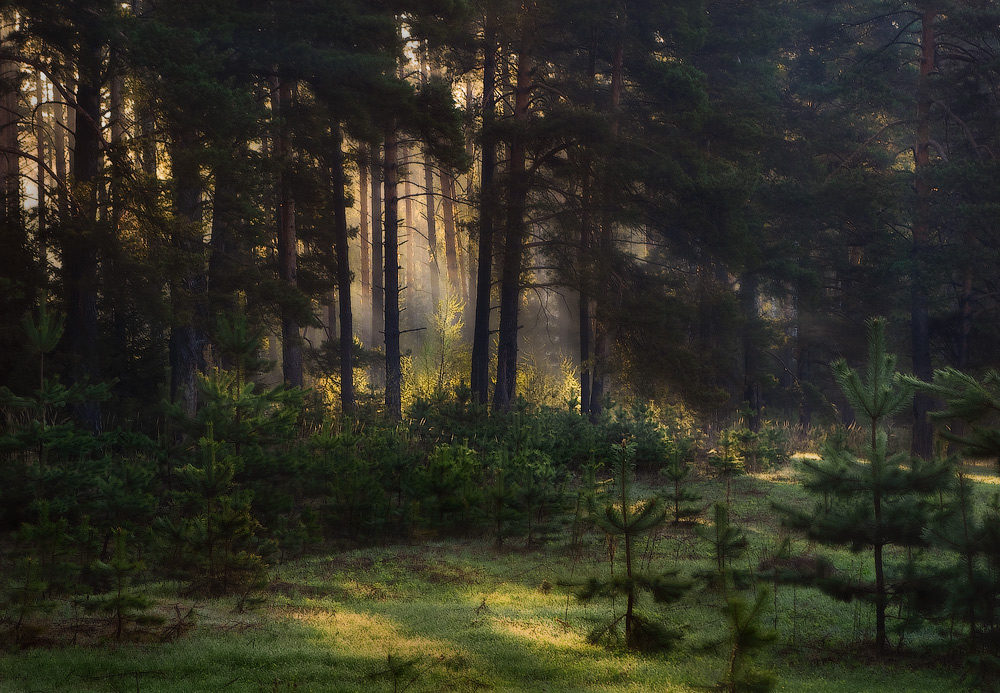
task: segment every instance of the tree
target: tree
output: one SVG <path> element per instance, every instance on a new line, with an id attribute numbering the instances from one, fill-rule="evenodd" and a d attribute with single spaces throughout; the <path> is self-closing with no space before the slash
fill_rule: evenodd
<path id="1" fill-rule="evenodd" d="M 887 612 L 890 598 L 902 596 L 908 586 L 902 581 L 894 581 L 886 571 L 885 546 L 916 546 L 924 543 L 923 532 L 929 518 L 925 502 L 927 495 L 946 490 L 953 471 L 947 461 L 928 462 L 901 453 L 889 454 L 886 420 L 908 406 L 912 397 L 912 387 L 903 381 L 894 370 L 895 357 L 886 351 L 884 320 L 874 319 L 868 322 L 868 357 L 864 376 L 841 360 L 833 364 L 834 375 L 847 399 L 865 421 L 869 436 L 862 459 L 845 450 L 840 450 L 828 445 L 820 461 L 802 461 L 803 486 L 812 493 L 823 496 L 811 513 L 782 508 L 794 525 L 807 529 L 810 537 L 827 544 L 848 545 L 854 552 L 871 549 L 875 579 L 874 584 L 857 584 L 848 579 L 829 578 L 818 583 L 821 588 L 844 599 L 864 598 L 873 600 L 876 616 L 876 648 L 884 654 L 887 644 Z"/>
<path id="2" fill-rule="evenodd" d="M 691 584 L 677 577 L 677 572 L 668 570 L 661 573 L 641 573 L 635 553 L 635 542 L 641 536 L 649 533 L 667 521 L 662 502 L 656 498 L 636 500 L 632 492 L 635 444 L 624 441 L 611 450 L 615 484 L 614 495 L 604 507 L 598 507 L 594 499 L 591 511 L 594 523 L 611 538 L 623 541 L 624 555 L 620 568 L 625 572 L 614 575 L 614 564 L 610 578 L 590 578 L 578 594 L 579 599 L 586 601 L 598 596 L 623 595 L 626 599 L 626 608 L 624 613 L 593 633 L 591 637 L 596 640 L 614 631 L 619 622 L 623 623 L 626 646 L 631 649 L 662 649 L 668 647 L 679 637 L 677 633 L 640 615 L 637 610 L 637 600 L 642 592 L 650 592 L 657 602 L 670 603 L 680 598 Z"/>

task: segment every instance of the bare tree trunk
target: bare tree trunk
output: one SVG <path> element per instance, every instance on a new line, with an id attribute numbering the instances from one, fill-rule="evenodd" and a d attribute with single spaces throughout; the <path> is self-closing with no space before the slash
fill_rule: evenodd
<path id="1" fill-rule="evenodd" d="M 11 228 L 21 226 L 22 202 L 20 192 L 20 163 L 18 135 L 20 126 L 19 97 L 21 86 L 21 79 L 18 63 L 2 59 L 0 63 L 0 149 L 0 192 L 3 218 L 0 222 Z M 5 11 L 0 17 L 0 35 L 5 40 L 7 35 L 13 30 L 13 22 Z"/>
<path id="2" fill-rule="evenodd" d="M 759 368 L 758 349 L 758 341 L 755 334 L 759 318 L 758 289 L 757 277 L 748 270 L 741 277 L 739 298 L 744 320 L 742 339 L 743 355 L 743 400 L 749 411 L 749 419 L 746 423 L 748 429 L 755 433 L 760 431 L 762 405 L 761 386 L 757 372 Z"/>
<path id="3" fill-rule="evenodd" d="M 275 154 L 280 166 L 278 200 L 278 236 L 277 240 L 279 279 L 294 293 L 297 289 L 297 274 L 298 246 L 296 228 L 295 198 L 292 182 L 292 169 L 294 153 L 291 145 L 288 119 L 292 102 L 293 81 L 281 78 L 272 90 L 273 111 L 280 121 L 275 142 Z M 300 330 L 295 310 L 289 304 L 281 307 L 282 367 L 284 382 L 293 387 L 303 387 L 302 344 Z"/>
<path id="4" fill-rule="evenodd" d="M 348 228 L 346 214 L 346 178 L 344 170 L 343 140 L 341 131 L 337 128 L 334 132 L 332 171 L 333 196 L 335 209 L 334 222 L 335 235 L 334 240 L 337 265 L 337 276 L 340 320 L 341 324 L 340 349 L 341 408 L 343 414 L 349 416 L 353 414 L 355 407 L 353 372 L 353 317 L 351 297 L 351 273 L 350 269 Z"/>
<path id="5" fill-rule="evenodd" d="M 233 315 L 238 309 L 238 286 L 236 279 L 238 268 L 237 255 L 240 249 L 238 239 L 240 224 L 237 180 L 230 161 L 216 166 L 212 213 L 209 262 L 208 267 L 208 283 L 212 297 L 211 314 L 215 320 L 221 315 Z M 226 354 L 213 354 L 214 364 L 226 370 L 232 369 L 235 365 Z M 237 155 L 241 155 L 244 149 L 240 147 Z"/>
<path id="6" fill-rule="evenodd" d="M 395 123 L 391 123 L 386 132 L 384 144 L 385 216 L 385 313 L 386 381 L 385 400 L 386 414 L 393 420 L 401 420 L 401 373 L 400 328 L 398 238 L 398 143 Z"/>
<path id="7" fill-rule="evenodd" d="M 383 259 L 384 248 L 383 231 L 383 198 L 381 174 L 382 163 L 379 156 L 380 148 L 376 145 L 372 147 L 371 177 L 372 227 L 372 261 L 371 265 L 372 275 L 372 305 L 371 318 L 372 344 L 377 344 L 384 341 L 384 305 L 385 301 Z"/>
<path id="8" fill-rule="evenodd" d="M 610 364 L 611 348 L 609 295 L 605 294 L 604 300 L 597 304 L 594 343 L 594 363 L 590 407 L 591 417 L 596 419 L 602 412 L 607 384 L 606 379 Z M 612 194 L 606 180 L 602 190 L 604 212 L 601 222 L 599 245 L 601 262 L 601 277 L 598 285 L 606 290 L 610 287 L 611 279 L 610 264 L 613 252 L 613 222 L 610 216 L 610 198 Z M 623 81 L 623 39 L 619 30 L 612 61 L 611 100 L 611 121 L 612 137 L 617 137 L 619 126 L 619 115 Z"/>
<path id="9" fill-rule="evenodd" d="M 415 270 L 414 247 L 415 243 L 413 202 L 412 197 L 412 186 L 409 175 L 410 150 L 407 146 L 403 158 L 407 165 L 404 169 L 406 173 L 404 183 L 404 208 L 405 246 L 405 277 L 404 281 L 405 289 L 405 306 L 410 307 L 415 304 L 414 298 L 416 289 L 417 274 Z"/>
<path id="10" fill-rule="evenodd" d="M 459 274 L 456 236 L 455 209 L 454 201 L 455 195 L 455 185 L 453 177 L 446 171 L 442 171 L 440 176 L 442 191 L 442 210 L 444 225 L 445 247 L 449 285 L 449 295 L 458 299 L 461 295 L 460 278 Z"/>
<path id="11" fill-rule="evenodd" d="M 479 205 L 479 236 L 478 240 L 473 338 L 471 365 L 470 387 L 480 403 L 484 404 L 488 401 L 490 348 L 489 328 L 491 311 L 493 253 L 493 205 L 492 200 L 496 167 L 496 144 L 493 130 L 495 119 L 495 101 L 497 66 L 497 48 L 493 18 L 487 17 L 485 29 L 482 121 L 483 125 L 483 146 L 481 166 L 481 187 Z"/>
<path id="12" fill-rule="evenodd" d="M 425 212 L 426 218 L 428 256 L 429 258 L 431 306 L 432 311 L 436 311 L 440 300 L 440 274 L 437 256 L 436 204 L 435 205 L 433 166 L 429 154 L 425 152 L 424 157 Z"/>
<path id="13" fill-rule="evenodd" d="M 169 341 L 171 376 L 171 401 L 179 402 L 185 416 L 193 418 L 198 410 L 197 376 L 206 369 L 204 354 L 206 342 L 203 324 L 204 301 L 207 282 L 202 244 L 202 187 L 198 164 L 189 148 L 191 144 L 175 136 L 171 152 L 171 165 L 174 181 L 174 205 L 178 219 L 183 221 L 185 228 L 176 229 L 172 239 L 174 247 L 179 251 L 185 264 L 182 276 L 172 279 L 170 291 L 173 320 Z"/>
<path id="14" fill-rule="evenodd" d="M 930 112 L 932 104 L 932 95 L 930 91 L 930 78 L 935 69 L 935 29 L 936 11 L 929 3 L 922 12 L 921 59 L 917 91 L 917 126 L 914 152 L 916 201 L 916 221 L 913 228 L 912 250 L 911 323 L 913 375 L 930 382 L 932 375 L 927 289 L 925 285 L 928 266 L 926 256 L 931 234 L 930 226 L 931 184 L 929 180 Z M 926 459 L 932 455 L 932 428 L 927 415 L 931 397 L 918 391 L 913 400 L 913 423 L 911 443 L 911 453 Z"/>
<path id="15" fill-rule="evenodd" d="M 369 178 L 370 156 L 367 146 L 360 146 L 358 156 L 360 219 L 360 266 L 361 294 L 359 304 L 363 308 L 371 306 L 371 265 L 370 260 L 371 254 L 369 202 L 370 198 L 369 187 Z M 364 339 L 364 342 L 370 346 L 375 337 Z"/>
<path id="16" fill-rule="evenodd" d="M 101 45 L 90 43 L 83 48 L 80 74 L 76 97 L 74 143 L 72 154 L 72 170 L 77 194 L 75 198 L 78 206 L 74 220 L 75 233 L 69 234 L 64 242 L 62 264 L 67 284 L 67 307 L 66 338 L 74 360 L 71 370 L 73 383 L 96 382 L 100 376 L 98 305 L 98 189 L 101 155 L 101 135 L 99 130 L 101 114 L 101 74 L 103 51 Z M 88 401 L 76 407 L 76 416 L 95 432 L 101 430 L 101 410 L 98 402 Z"/>
<path id="17" fill-rule="evenodd" d="M 492 407 L 497 411 L 507 411 L 514 402 L 518 353 L 518 329 L 521 287 L 521 279 L 525 234 L 525 217 L 528 189 L 528 173 L 526 163 L 526 145 L 522 128 L 516 128 L 511 136 L 510 149 L 508 208 L 505 229 L 503 264 L 501 270 L 500 301 L 500 318 L 497 361 L 497 379 Z M 530 115 L 530 95 L 532 84 L 533 57 L 529 46 L 524 45 L 518 55 L 514 118 L 522 127 Z"/>
<path id="18" fill-rule="evenodd" d="M 39 72 L 36 76 L 35 91 L 37 104 L 34 123 L 36 144 L 36 156 L 38 163 L 36 168 L 37 194 L 37 233 L 38 259 L 42 274 L 43 285 L 47 284 L 48 280 L 47 196 L 47 182 L 46 178 L 47 152 L 46 141 L 48 137 L 48 130 L 45 118 L 46 109 L 43 105 L 46 101 L 44 78 Z"/>

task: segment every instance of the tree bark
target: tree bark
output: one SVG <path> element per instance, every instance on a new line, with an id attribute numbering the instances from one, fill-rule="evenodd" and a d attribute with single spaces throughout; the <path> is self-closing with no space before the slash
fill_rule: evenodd
<path id="1" fill-rule="evenodd" d="M 193 157 L 190 143 L 176 136 L 171 149 L 171 165 L 174 182 L 174 205 L 178 219 L 184 225 L 173 232 L 172 244 L 179 253 L 185 266 L 182 276 L 173 278 L 170 291 L 173 320 L 169 341 L 169 357 L 171 369 L 170 400 L 179 403 L 185 416 L 192 418 L 196 415 L 198 407 L 197 375 L 205 371 L 204 349 L 206 342 L 202 321 L 204 308 L 203 303 L 207 284 L 201 239 L 202 209 L 202 188 L 198 164 Z"/>
<path id="2" fill-rule="evenodd" d="M 415 252 L 414 215 L 412 193 L 412 186 L 409 176 L 410 149 L 407 147 L 402 157 L 407 165 L 404 169 L 406 175 L 404 181 L 404 204 L 405 252 L 405 272 L 403 281 L 405 285 L 405 306 L 414 306 L 417 275 L 415 269 Z"/>
<path id="3" fill-rule="evenodd" d="M 343 139 L 341 131 L 337 127 L 334 132 L 332 171 L 332 178 L 334 208 L 334 241 L 337 264 L 337 277 L 340 320 L 340 339 L 339 343 L 341 404 L 342 413 L 346 416 L 353 415 L 355 407 L 353 372 L 353 318 L 351 294 L 351 286 L 352 280 L 349 255 L 349 237 L 346 213 L 346 178 L 344 170 Z"/>
<path id="4" fill-rule="evenodd" d="M 496 144 L 493 130 L 495 119 L 495 100 L 498 50 L 492 18 L 486 17 L 484 52 L 482 122 L 483 139 L 481 165 L 479 211 L 479 236 L 478 240 L 473 338 L 470 384 L 471 389 L 480 404 L 488 402 L 490 347 L 489 329 L 491 308 L 493 253 L 493 206 L 492 202 L 496 164 Z"/>
<path id="5" fill-rule="evenodd" d="M 371 242 L 372 256 L 371 266 L 372 276 L 371 340 L 373 345 L 384 341 L 384 302 L 385 304 L 383 261 L 384 250 L 383 227 L 383 198 L 381 169 L 383 164 L 379 157 L 380 149 L 376 144 L 372 149 L 371 171 L 372 243 Z"/>
<path id="6" fill-rule="evenodd" d="M 41 269 L 43 286 L 47 283 L 48 267 L 47 208 L 46 174 L 45 167 L 47 163 L 46 154 L 47 125 L 45 121 L 45 115 L 46 109 L 43 105 L 46 99 L 43 75 L 40 73 L 36 75 L 36 96 L 37 104 L 34 123 L 36 143 L 36 155 L 38 162 L 36 169 L 37 195 L 37 234 L 38 256 L 39 265 Z"/>
<path id="7" fill-rule="evenodd" d="M 275 155 L 279 162 L 278 236 L 277 243 L 279 271 L 279 280 L 286 285 L 291 293 L 297 292 L 298 242 L 296 228 L 296 203 L 292 179 L 293 153 L 291 144 L 289 118 L 292 101 L 293 84 L 290 79 L 280 78 L 272 95 L 274 102 L 274 112 L 280 120 L 275 143 L 276 148 Z M 287 303 L 281 307 L 282 349 L 282 369 L 284 382 L 293 387 L 303 387 L 302 344 L 300 330 L 295 308 Z"/>
<path id="8" fill-rule="evenodd" d="M 595 419 L 602 413 L 607 385 L 606 380 L 610 365 L 611 347 L 612 338 L 610 332 L 610 295 L 606 293 L 597 304 L 594 338 L 594 363 L 590 406 L 591 418 Z M 611 282 L 610 264 L 613 253 L 613 221 L 610 214 L 612 192 L 606 174 L 602 185 L 603 211 L 601 220 L 599 245 L 600 253 L 600 280 L 597 285 L 606 290 L 610 288 Z M 619 115 L 623 83 L 623 66 L 624 46 L 621 28 L 617 32 L 616 41 L 612 62 L 611 91 L 611 134 L 613 139 L 617 138 L 619 127 Z"/>
<path id="9" fill-rule="evenodd" d="M 440 298 L 440 273 L 437 255 L 437 249 L 436 208 L 434 196 L 434 186 L 433 165 L 429 154 L 425 152 L 424 157 L 425 208 L 430 279 L 431 310 L 436 312 Z"/>
<path id="10" fill-rule="evenodd" d="M 758 290 L 757 276 L 748 271 L 743 273 L 740 282 L 740 303 L 743 315 L 743 332 L 742 336 L 743 358 L 743 401 L 749 411 L 749 417 L 746 422 L 747 428 L 754 433 L 759 432 L 761 423 L 761 410 L 762 406 L 761 387 L 757 372 L 759 368 L 758 347 L 756 336 L 756 327 L 759 319 Z"/>
<path id="11" fill-rule="evenodd" d="M 401 373 L 400 328 L 398 238 L 398 143 L 395 123 L 391 123 L 386 132 L 384 143 L 385 219 L 385 328 L 386 378 L 385 401 L 386 413 L 392 421 L 401 420 Z"/>
<path id="12" fill-rule="evenodd" d="M 500 317 L 497 360 L 497 379 L 492 407 L 497 411 L 507 411 L 511 406 L 515 397 L 518 351 L 518 329 L 521 289 L 521 276 L 525 235 L 525 217 L 528 189 L 528 178 L 525 135 L 523 131 L 530 114 L 530 95 L 532 83 L 533 57 L 529 45 L 523 45 L 518 55 L 514 118 L 518 125 L 513 131 L 510 141 L 507 212 L 504 234 L 504 247 L 500 291 Z"/>
<path id="13" fill-rule="evenodd" d="M 360 212 L 360 274 L 361 292 L 359 304 L 363 309 L 367 306 L 370 310 L 371 302 L 371 252 L 369 203 L 370 199 L 369 182 L 370 155 L 367 146 L 360 146 L 358 154 L 359 190 Z M 363 339 L 366 344 L 371 344 L 374 337 Z"/>
<path id="14" fill-rule="evenodd" d="M 453 177 L 446 171 L 442 171 L 440 176 L 442 192 L 442 208 L 446 258 L 449 287 L 449 297 L 461 298 L 461 282 L 459 272 L 456 236 L 455 209 L 454 201 L 455 195 L 455 185 Z"/>
<path id="15" fill-rule="evenodd" d="M 100 373 L 98 307 L 98 189 L 101 154 L 101 135 L 99 129 L 101 114 L 101 73 L 103 50 L 100 44 L 91 43 L 82 48 L 80 73 L 76 96 L 74 143 L 72 154 L 72 171 L 77 193 L 75 197 L 77 205 L 73 222 L 74 232 L 67 236 L 63 246 L 62 264 L 67 286 L 67 302 L 66 339 L 73 357 L 71 372 L 73 382 L 98 381 Z M 98 402 L 88 401 L 76 406 L 76 416 L 93 431 L 101 430 L 101 409 Z"/>
<path id="16" fill-rule="evenodd" d="M 913 229 L 911 256 L 911 326 L 913 375 L 929 382 L 932 377 L 927 289 L 925 284 L 928 265 L 926 254 L 930 242 L 931 184 L 929 180 L 930 114 L 932 98 L 930 91 L 930 78 L 935 68 L 935 29 L 936 11 L 930 3 L 922 11 L 921 59 L 917 89 L 917 123 L 914 153 L 916 201 L 916 219 Z M 932 428 L 927 415 L 931 400 L 928 395 L 918 392 L 914 398 L 912 409 L 913 417 L 911 453 L 926 459 L 932 455 Z"/>

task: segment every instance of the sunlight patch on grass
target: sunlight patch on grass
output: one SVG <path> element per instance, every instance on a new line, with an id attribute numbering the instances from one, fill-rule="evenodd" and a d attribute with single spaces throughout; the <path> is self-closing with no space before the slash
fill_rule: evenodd
<path id="1" fill-rule="evenodd" d="M 383 656 L 389 654 L 404 656 L 425 655 L 435 656 L 456 654 L 451 647 L 432 638 L 408 636 L 402 633 L 396 623 L 389 619 L 378 615 L 338 610 L 339 611 L 299 611 L 288 614 L 291 618 L 308 626 L 329 643 L 330 647 L 339 653 L 361 657 Z"/>
<path id="2" fill-rule="evenodd" d="M 997 465 L 994 460 L 978 459 L 966 459 L 962 466 L 962 470 L 968 479 L 978 483 L 990 485 L 996 485 L 1000 484 L 1000 475 L 998 475 Z"/>
<path id="3" fill-rule="evenodd" d="M 583 635 L 554 620 L 548 621 L 509 619 L 496 619 L 492 625 L 498 632 L 526 640 L 533 644 L 583 653 L 594 651 L 594 646 L 588 643 Z"/>
<path id="4" fill-rule="evenodd" d="M 995 474 L 970 473 L 966 475 L 970 480 L 980 483 L 990 485 L 1000 485 L 1000 478 Z"/>

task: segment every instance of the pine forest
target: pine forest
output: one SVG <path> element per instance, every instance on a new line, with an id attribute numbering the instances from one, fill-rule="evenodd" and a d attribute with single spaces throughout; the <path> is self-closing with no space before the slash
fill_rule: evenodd
<path id="1" fill-rule="evenodd" d="M 1000 5 L 983 0 L 0 0 L 0 691 L 591 691 L 999 691 L 1000 675 Z"/>

